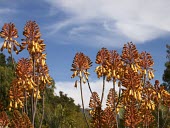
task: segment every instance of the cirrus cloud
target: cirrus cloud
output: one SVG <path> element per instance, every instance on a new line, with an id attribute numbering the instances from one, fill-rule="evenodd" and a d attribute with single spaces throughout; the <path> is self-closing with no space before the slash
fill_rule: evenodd
<path id="1" fill-rule="evenodd" d="M 137 43 L 143 43 L 147 41 L 155 39 L 160 37 L 169 34 L 170 28 L 170 19 L 169 14 L 170 10 L 169 5 L 170 7 L 170 0 L 157 0 L 153 2 L 152 0 L 145 0 L 141 1 L 137 0 L 95 0 L 91 1 L 83 0 L 44 0 L 50 4 L 51 8 L 59 8 L 67 17 L 63 20 L 56 23 L 51 27 L 53 28 L 52 32 L 57 33 L 59 30 L 60 34 L 63 29 L 66 35 L 69 36 L 68 40 L 76 42 L 80 42 L 81 40 L 85 40 L 87 46 L 92 44 L 96 47 L 96 44 L 101 44 L 101 41 L 97 38 L 102 37 L 104 45 L 113 46 L 122 46 L 124 42 L 130 41 L 134 41 Z M 85 29 L 83 28 L 88 27 Z M 91 33 L 89 34 L 86 33 Z"/>

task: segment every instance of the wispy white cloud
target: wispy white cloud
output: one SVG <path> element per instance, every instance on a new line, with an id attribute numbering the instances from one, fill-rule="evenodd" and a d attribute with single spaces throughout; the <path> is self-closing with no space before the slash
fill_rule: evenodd
<path id="1" fill-rule="evenodd" d="M 52 35 L 64 28 L 70 25 L 71 23 L 72 25 L 74 20 L 70 19 L 68 20 L 67 20 L 57 23 L 51 25 L 46 27 L 45 29 L 50 29 L 51 31 L 47 33 L 48 35 Z"/>
<path id="2" fill-rule="evenodd" d="M 68 97 L 72 97 L 75 101 L 75 104 L 77 104 L 81 105 L 81 100 L 80 89 L 79 85 L 76 89 L 74 86 L 75 83 L 73 82 L 66 82 L 62 81 L 64 82 L 56 82 L 56 88 L 55 92 L 58 96 L 59 95 L 59 91 L 63 91 L 66 94 L 68 94 Z M 89 103 L 91 94 L 90 92 L 87 84 L 83 84 L 83 92 L 85 107 L 87 108 L 89 107 Z M 99 95 L 101 98 L 102 90 L 102 82 L 101 80 L 97 80 L 97 81 L 90 82 L 90 83 L 92 90 L 92 91 L 96 91 Z M 105 106 L 106 101 L 105 103 L 109 90 L 114 86 L 112 86 L 112 82 L 106 82 L 105 91 L 103 106 Z M 118 90 L 117 84 L 116 86 L 116 90 Z"/>
<path id="3" fill-rule="evenodd" d="M 92 27 L 88 25 L 83 25 L 85 26 L 80 26 L 72 28 L 69 32 L 69 36 L 70 35 L 72 36 L 77 35 L 75 36 L 80 35 L 84 32 L 93 30 L 92 29 Z"/>
<path id="4" fill-rule="evenodd" d="M 4 14 L 17 12 L 16 11 L 16 10 L 9 8 L 0 8 L 0 14 Z"/>
<path id="5" fill-rule="evenodd" d="M 108 38 L 109 41 L 105 43 L 105 45 L 111 45 L 108 42 L 116 42 L 111 46 L 116 46 L 119 40 L 124 42 L 130 41 L 134 41 L 137 43 L 143 43 L 146 41 L 158 38 L 170 32 L 170 19 L 169 14 L 170 10 L 169 5 L 170 7 L 170 0 L 157 0 L 153 2 L 152 0 L 144 0 L 140 1 L 136 0 L 118 0 L 120 1 L 114 0 L 95 0 L 91 1 L 83 0 L 45 0 L 47 2 L 51 5 L 51 8 L 59 8 L 69 16 L 64 20 L 66 21 L 61 21 L 55 24 L 55 27 L 53 26 L 54 31 L 57 32 L 63 28 L 67 28 L 69 32 L 71 29 L 72 31 L 78 28 L 84 28 L 84 26 L 89 26 L 94 23 L 97 24 L 97 27 L 92 27 L 91 29 L 96 30 L 93 32 L 91 37 L 96 36 L 100 36 L 104 39 Z M 81 34 L 85 35 L 84 33 L 89 31 L 89 29 L 81 29 Z M 95 39 L 91 39 L 92 42 L 99 41 Z M 114 38 L 110 38 L 112 34 Z M 100 33 L 96 31 L 99 31 L 102 30 Z M 115 34 L 120 36 L 114 36 Z M 102 33 L 109 33 L 105 34 Z M 91 42 L 88 43 L 92 44 Z"/>
<path id="6" fill-rule="evenodd" d="M 121 30 L 121 33 L 125 36 L 136 41 L 142 42 L 154 39 L 160 36 L 163 36 L 167 34 L 167 31 L 162 31 L 161 29 L 151 26 L 144 25 L 138 24 L 129 24 L 124 22 L 124 23 L 119 22 L 115 24 L 116 28 L 119 30 Z"/>

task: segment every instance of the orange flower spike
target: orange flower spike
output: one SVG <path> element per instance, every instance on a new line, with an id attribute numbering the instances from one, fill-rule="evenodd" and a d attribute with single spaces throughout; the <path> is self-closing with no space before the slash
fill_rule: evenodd
<path id="1" fill-rule="evenodd" d="M 115 105 L 118 101 L 118 96 L 116 92 L 112 87 L 109 91 L 107 98 L 106 105 L 106 106 L 112 108 L 113 110 L 116 106 Z"/>
<path id="2" fill-rule="evenodd" d="M 4 42 L 1 48 L 1 51 L 5 50 L 3 49 L 8 49 L 8 53 L 12 54 L 11 53 L 13 49 L 16 53 L 17 54 L 20 52 L 17 50 L 17 46 L 21 47 L 21 45 L 14 39 L 17 38 L 18 38 L 18 32 L 14 24 L 12 23 L 5 23 L 3 27 L 2 26 L 2 31 L 0 33 L 0 37 L 3 38 L 4 38 Z"/>
<path id="3" fill-rule="evenodd" d="M 24 98 L 22 97 L 24 97 L 23 88 L 22 84 L 18 84 L 18 79 L 14 79 L 11 84 L 11 86 L 9 92 L 10 104 L 10 108 L 17 108 L 18 106 L 18 104 L 20 104 L 19 107 L 22 108 L 23 106 L 22 107 L 22 102 L 24 102 Z"/>
<path id="4" fill-rule="evenodd" d="M 154 116 L 152 115 L 152 111 L 151 111 L 147 109 L 142 109 L 141 111 L 143 112 L 140 114 L 144 116 L 142 116 L 142 120 L 143 128 L 145 126 L 149 126 L 154 120 Z"/>
<path id="5" fill-rule="evenodd" d="M 137 106 L 136 106 L 134 101 L 132 101 L 128 106 L 127 104 L 125 111 L 125 116 L 124 114 L 125 118 L 125 126 L 127 126 L 133 128 L 137 127 L 140 123 L 142 120 L 140 115 L 141 113 L 137 110 Z"/>
<path id="6" fill-rule="evenodd" d="M 30 55 L 34 55 L 38 53 L 42 53 L 45 49 L 45 44 L 44 44 L 42 39 L 40 39 L 41 35 L 40 30 L 38 24 L 34 21 L 28 21 L 25 26 L 24 29 L 23 35 L 27 38 L 21 40 L 25 42 L 22 42 L 22 47 L 20 51 L 24 49 L 25 49 L 25 48 L 27 44 L 27 49 Z"/>
<path id="7" fill-rule="evenodd" d="M 123 86 L 130 89 L 138 89 L 136 88 L 140 87 L 141 81 L 141 77 L 138 73 L 134 72 L 129 66 L 128 71 L 129 72 L 124 74 L 124 79 L 122 79 L 122 86 Z M 135 82 L 134 80 L 135 78 Z"/>
<path id="8" fill-rule="evenodd" d="M 96 58 L 96 64 L 99 64 L 104 66 L 109 59 L 109 55 L 110 57 L 109 52 L 106 48 L 102 48 L 102 49 L 98 51 Z"/>
<path id="9" fill-rule="evenodd" d="M 146 52 L 142 52 L 139 56 L 140 60 L 139 66 L 143 67 L 142 68 L 147 70 L 148 69 L 152 67 L 154 63 L 154 62 L 151 55 L 150 54 Z"/>
<path id="10" fill-rule="evenodd" d="M 25 77 L 32 74 L 32 64 L 29 59 L 25 58 L 21 58 L 18 62 L 17 64 L 16 71 L 17 76 L 21 78 Z"/>
<path id="11" fill-rule="evenodd" d="M 102 114 L 101 121 L 103 125 L 103 127 L 111 128 L 115 128 L 116 121 L 114 113 L 112 108 L 108 107 L 106 107 Z"/>
<path id="12" fill-rule="evenodd" d="M 96 64 L 99 64 L 101 66 L 97 66 L 95 70 L 96 74 L 97 72 L 98 78 L 99 78 L 104 75 L 105 77 L 108 73 L 108 71 L 107 71 L 109 63 L 110 54 L 108 50 L 106 48 L 102 48 L 102 49 L 98 51 L 96 58 Z"/>
<path id="13" fill-rule="evenodd" d="M 84 80 L 88 79 L 88 75 L 91 74 L 87 71 L 92 65 L 92 63 L 89 57 L 84 55 L 84 54 L 80 52 L 81 53 L 76 53 L 76 54 L 73 61 L 72 66 L 71 72 L 72 70 L 73 72 L 72 78 L 76 77 L 76 76 L 86 79 Z"/>
<path id="14" fill-rule="evenodd" d="M 91 108 L 90 113 L 90 114 L 92 118 L 92 127 L 97 128 L 101 125 L 102 125 L 101 119 L 101 115 L 103 110 L 101 108 L 101 104 L 99 96 L 97 93 L 98 92 L 93 92 L 90 98 L 89 107 Z"/>
<path id="15" fill-rule="evenodd" d="M 97 93 L 98 92 L 93 92 L 90 98 L 90 100 L 89 107 L 93 109 L 98 108 L 96 107 L 101 107 L 101 104 L 99 96 Z"/>
<path id="16" fill-rule="evenodd" d="M 107 81 L 110 81 L 112 79 L 120 79 L 121 71 L 120 72 L 122 65 L 121 58 L 120 57 L 116 50 L 111 50 L 109 53 L 109 59 L 110 60 L 106 61 L 106 66 L 105 66 L 108 72 L 107 75 Z"/>
<path id="17" fill-rule="evenodd" d="M 129 65 L 137 63 L 138 61 L 139 54 L 137 50 L 135 45 L 131 42 L 128 42 L 128 43 L 124 45 L 122 52 L 122 56 L 121 57 L 125 64 L 131 64 Z"/>
<path id="18" fill-rule="evenodd" d="M 49 70 L 47 66 L 47 65 L 42 66 L 41 64 L 39 67 L 39 72 L 38 70 L 39 74 L 39 79 L 41 84 L 40 87 L 42 90 L 45 88 L 45 85 L 49 85 L 49 87 L 52 83 L 51 82 L 52 79 L 49 74 Z"/>
<path id="19" fill-rule="evenodd" d="M 1 123 L 1 127 L 5 128 L 6 126 L 7 128 L 10 123 L 10 121 L 8 117 L 8 116 L 5 111 L 1 111 L 3 112 L 0 112 L 0 117 Z"/>
<path id="20" fill-rule="evenodd" d="M 142 52 L 139 56 L 139 61 L 138 65 L 140 66 L 143 71 L 143 75 L 147 76 L 145 75 L 147 74 L 149 75 L 147 75 L 149 80 L 153 79 L 154 77 L 154 73 L 152 72 L 154 72 L 152 67 L 154 63 L 154 62 L 151 55 L 150 54 L 146 52 Z"/>

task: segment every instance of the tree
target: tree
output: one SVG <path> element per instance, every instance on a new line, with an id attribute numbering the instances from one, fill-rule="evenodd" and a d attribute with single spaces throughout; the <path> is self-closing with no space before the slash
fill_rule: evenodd
<path id="1" fill-rule="evenodd" d="M 166 53 L 167 51 L 167 57 L 166 55 L 167 61 L 166 63 L 165 61 L 165 66 L 166 70 L 165 68 L 163 76 L 162 78 L 164 82 L 163 84 L 169 92 L 170 90 L 170 45 L 167 44 L 166 46 L 167 50 Z"/>
<path id="2" fill-rule="evenodd" d="M 48 88 L 46 89 L 45 98 L 46 96 L 45 105 L 45 119 L 44 119 L 42 127 L 55 128 L 64 127 L 62 128 L 68 127 L 73 128 L 86 127 L 85 122 L 83 119 L 83 115 L 81 111 L 80 106 L 74 104 L 74 100 L 71 98 L 66 95 L 68 94 L 63 94 L 65 93 L 60 91 L 59 96 L 54 95 L 54 88 Z M 38 115 L 41 114 L 40 112 Z M 39 108 L 41 108 L 40 105 Z"/>
<path id="3" fill-rule="evenodd" d="M 16 61 L 15 60 L 10 57 L 12 56 L 9 56 L 6 60 L 6 66 L 9 67 L 13 68 L 13 65 L 17 66 L 16 65 Z M 14 65 L 13 63 L 14 61 Z"/>
<path id="4" fill-rule="evenodd" d="M 4 107 L 2 108 L 0 108 L 1 112 L 2 110 L 6 110 L 8 106 L 9 102 L 8 92 L 10 87 L 10 85 L 15 76 L 14 77 L 14 72 L 11 67 L 7 66 L 6 62 L 6 58 L 4 54 L 2 53 L 0 53 L 0 95 L 1 93 L 0 98 L 1 105 Z"/>
<path id="5" fill-rule="evenodd" d="M 5 55 L 2 53 L 0 53 L 0 66 L 5 66 L 6 64 Z"/>

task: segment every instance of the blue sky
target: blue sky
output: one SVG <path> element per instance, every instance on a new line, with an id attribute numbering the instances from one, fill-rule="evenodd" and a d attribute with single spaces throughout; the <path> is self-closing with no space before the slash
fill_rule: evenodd
<path id="1" fill-rule="evenodd" d="M 75 97 L 72 93 L 77 90 L 72 89 L 74 85 L 73 82 L 76 79 L 71 79 L 72 72 L 70 70 L 73 58 L 76 52 L 83 52 L 90 57 L 93 62 L 95 62 L 95 56 L 100 48 L 105 47 L 110 50 L 115 49 L 121 54 L 123 44 L 131 41 L 136 45 L 139 52 L 146 51 L 152 55 L 155 62 L 154 68 L 155 70 L 155 79 L 162 80 L 162 76 L 164 69 L 164 64 L 166 60 L 166 44 L 170 44 L 170 19 L 169 15 L 170 11 L 170 0 L 154 0 L 145 0 L 141 1 L 135 0 L 94 0 L 90 1 L 86 0 L 30 0 L 27 1 L 23 0 L 0 0 L 0 26 L 1 29 L 4 23 L 14 22 L 18 29 L 19 35 L 18 41 L 21 43 L 23 28 L 27 20 L 35 20 L 38 24 L 40 28 L 44 42 L 46 45 L 47 59 L 47 63 L 49 67 L 50 73 L 56 82 L 57 91 L 61 90 L 65 92 L 70 96 Z M 94 69 L 95 63 L 91 70 L 91 74 L 90 78 L 93 83 L 98 82 Z M 17 59 L 23 57 L 28 57 L 27 52 L 22 52 L 17 56 L 13 56 Z M 80 102 L 76 99 L 76 103 Z M 2 38 L 0 42 L 3 42 Z"/>

